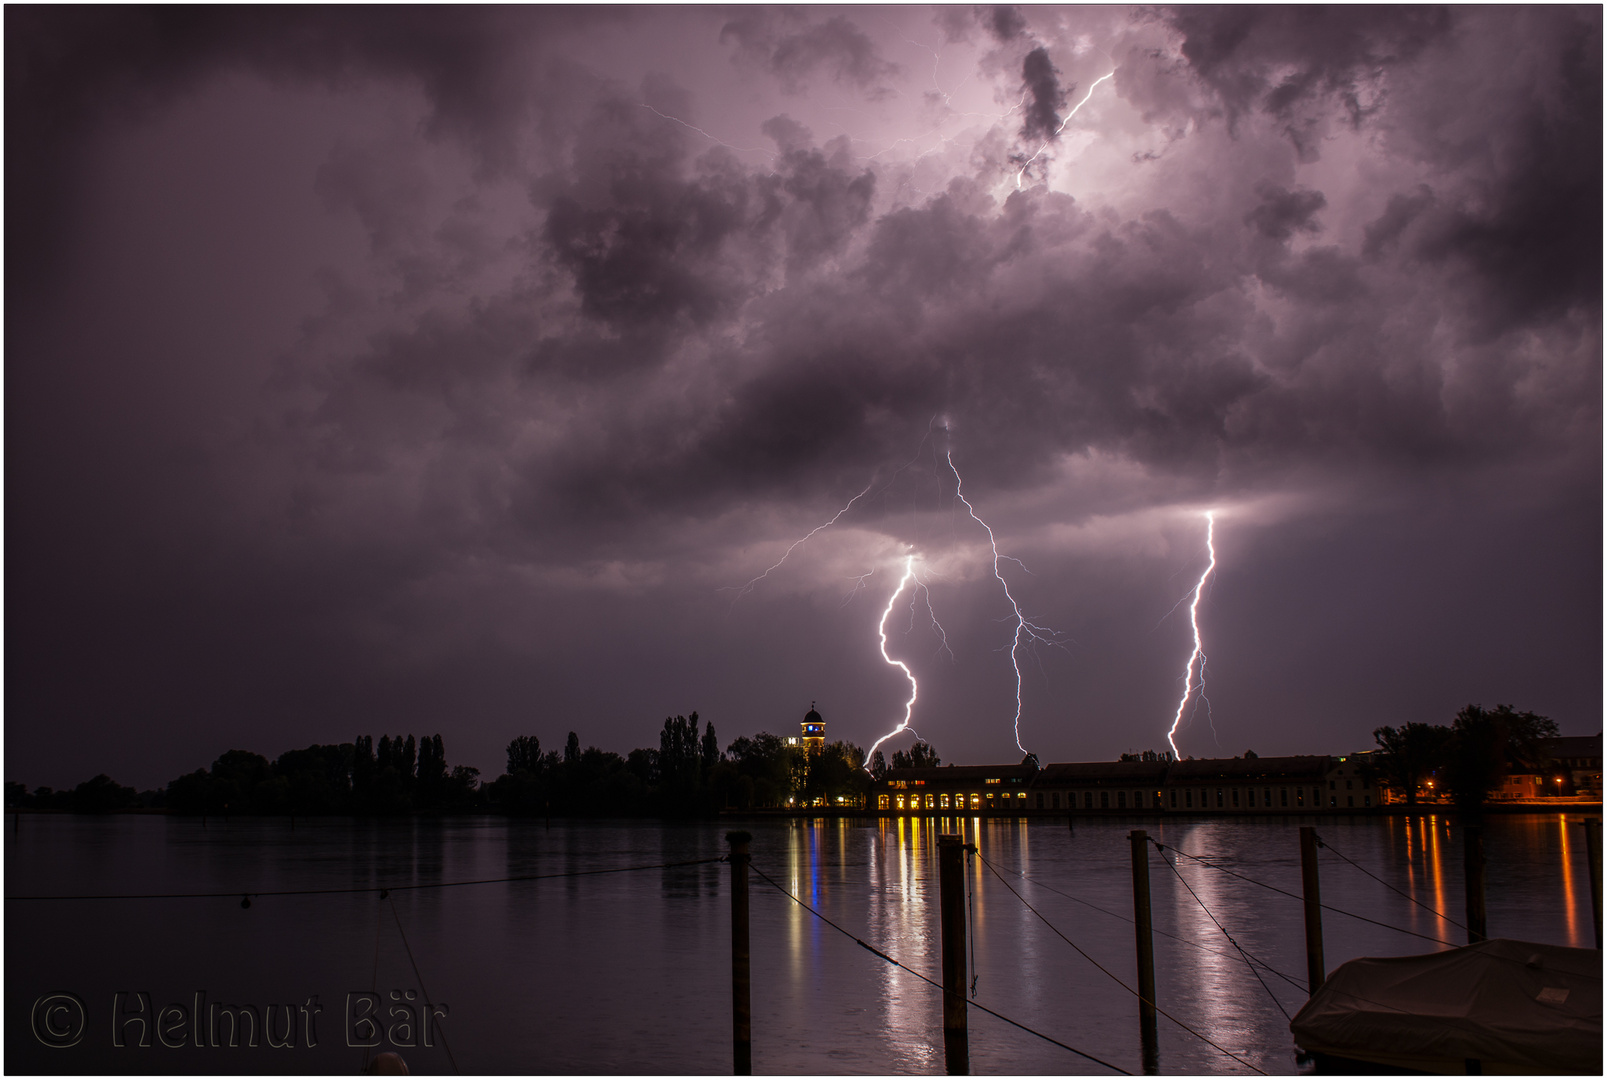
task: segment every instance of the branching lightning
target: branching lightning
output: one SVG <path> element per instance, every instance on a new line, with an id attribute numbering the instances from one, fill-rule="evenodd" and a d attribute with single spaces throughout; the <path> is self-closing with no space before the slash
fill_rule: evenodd
<path id="1" fill-rule="evenodd" d="M 901 733 L 914 730 L 910 727 L 914 705 L 918 695 L 918 684 L 909 667 L 903 662 L 890 657 L 887 651 L 887 622 L 899 597 L 912 580 L 921 587 L 914 568 L 915 557 L 912 553 L 906 557 L 906 571 L 890 598 L 879 623 L 879 634 L 881 655 L 886 663 L 899 668 L 909 682 L 912 692 L 905 705 L 904 719 L 895 728 L 872 744 L 865 756 L 866 768 L 881 744 Z"/>
<path id="2" fill-rule="evenodd" d="M 925 582 L 921 581 L 917 578 L 916 584 L 925 603 L 929 619 L 939 638 L 940 644 L 937 653 L 948 653 L 950 660 L 954 660 L 954 655 L 947 642 L 946 631 L 937 618 L 931 603 L 930 592 Z M 915 602 L 912 597 L 911 608 L 911 629 L 912 631 L 915 612 Z"/>
<path id="3" fill-rule="evenodd" d="M 827 522 L 815 528 L 792 544 L 777 562 L 736 590 L 736 595 L 733 599 L 733 605 L 761 582 L 766 579 L 771 572 L 779 568 L 796 549 L 817 534 L 833 525 L 852 508 L 856 502 L 870 492 L 875 485 L 874 477 L 869 485 L 852 499 Z M 859 582 L 863 584 L 863 576 Z"/>
<path id="4" fill-rule="evenodd" d="M 1035 624 L 1023 612 L 1001 570 L 1001 562 L 1010 561 L 1027 570 L 1020 560 L 1000 552 L 992 529 L 963 495 L 963 482 L 949 449 L 944 458 L 955 480 L 954 498 L 965 507 L 969 515 L 988 535 L 992 557 L 991 569 L 1010 604 L 1015 620 L 1009 652 L 1016 683 L 1016 707 L 1012 726 L 1018 749 L 1026 753 L 1019 736 L 1023 711 L 1023 680 L 1020 662 L 1023 645 L 1059 645 L 1060 632 Z M 878 625 L 880 653 L 886 664 L 899 668 L 911 686 L 902 721 L 872 744 L 866 756 L 866 769 L 872 757 L 884 742 L 907 731 L 921 738 L 912 728 L 913 708 L 918 696 L 918 682 L 907 664 L 888 655 L 887 623 L 900 598 L 909 589 L 910 624 L 905 633 L 912 632 L 917 611 L 923 603 L 939 642 L 937 652 L 953 656 L 945 629 L 935 615 L 928 585 L 917 570 L 917 555 L 912 552 L 905 556 L 905 571 L 889 598 Z M 776 562 L 739 588 L 732 589 L 736 594 L 733 604 L 782 566 L 798 547 L 836 523 L 858 503 L 878 487 L 875 477 L 830 519 L 793 542 Z M 844 606 L 867 587 L 874 570 L 851 580 L 854 584 L 843 602 Z M 895 471 L 894 477 L 913 464 L 922 451 L 918 448 L 915 457 Z M 927 437 L 938 420 L 935 416 Z"/>
<path id="5" fill-rule="evenodd" d="M 1014 720 L 1014 734 L 1017 745 L 1023 754 L 1027 753 L 1020 739 L 1020 723 L 1023 709 L 1022 694 L 1022 676 L 1019 664 L 1019 652 L 1024 635 L 1029 642 L 1051 645 L 1060 645 L 1055 639 L 1060 632 L 1033 623 L 1024 616 L 999 568 L 1000 561 L 1007 559 L 1026 569 L 1020 560 L 1000 554 L 992 528 L 977 515 L 972 505 L 961 493 L 962 480 L 952 460 L 952 449 L 946 458 L 956 481 L 956 497 L 966 508 L 970 515 L 988 534 L 993 555 L 992 569 L 1012 607 L 1016 620 L 1010 653 L 1016 680 L 1016 708 Z"/>
<path id="6" fill-rule="evenodd" d="M 1210 559 L 1196 586 L 1190 608 L 1190 616 L 1194 639 L 1194 647 L 1185 668 L 1184 679 L 1185 687 L 1179 702 L 1173 724 L 1167 735 L 1174 756 L 1181 756 L 1174 738 L 1190 697 L 1198 689 L 1200 699 L 1205 702 L 1209 711 L 1209 702 L 1204 693 L 1205 669 L 1206 661 L 1198 621 L 1198 610 L 1204 587 L 1215 567 L 1216 559 L 1214 548 L 1214 511 L 1209 511 L 1204 514 L 1207 524 L 1206 546 Z M 1195 681 L 1195 666 L 1198 660 L 1198 682 Z"/>
<path id="7" fill-rule="evenodd" d="M 1016 186 L 1019 191 L 1022 187 L 1022 178 L 1029 167 L 1048 147 L 1055 137 L 1058 137 L 1072 117 L 1089 101 L 1098 85 L 1114 76 L 1115 70 L 1095 80 L 1090 86 L 1086 95 L 1067 115 L 1049 138 L 1045 140 L 1038 150 L 1024 162 L 1016 177 Z"/>

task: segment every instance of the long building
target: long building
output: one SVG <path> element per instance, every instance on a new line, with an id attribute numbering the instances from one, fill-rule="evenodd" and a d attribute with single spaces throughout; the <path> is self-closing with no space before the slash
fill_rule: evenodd
<path id="1" fill-rule="evenodd" d="M 868 805 L 890 814 L 966 813 L 971 814 L 1029 813 L 1102 814 L 1129 812 L 1202 814 L 1269 814 L 1359 812 L 1380 805 L 1379 792 L 1360 767 L 1364 754 L 1341 756 L 1319 755 L 1168 761 L 1164 760 L 977 766 L 890 769 L 872 784 Z"/>

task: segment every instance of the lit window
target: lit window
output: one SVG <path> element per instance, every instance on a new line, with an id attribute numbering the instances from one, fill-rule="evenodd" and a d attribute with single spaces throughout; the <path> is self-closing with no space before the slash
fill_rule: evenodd
<path id="1" fill-rule="evenodd" d="M 878 809 L 885 810 L 889 808 L 889 797 L 885 794 L 878 795 Z"/>
<path id="2" fill-rule="evenodd" d="M 1022 791 L 1017 793 L 1017 798 L 1022 800 L 1026 800 L 1026 792 Z"/>
<path id="3" fill-rule="evenodd" d="M 950 809 L 950 797 L 947 793 L 940 796 L 940 805 L 942 809 Z"/>
<path id="4" fill-rule="evenodd" d="M 901 794 L 896 796 L 896 808 L 899 810 L 905 810 L 905 796 Z"/>
<path id="5" fill-rule="evenodd" d="M 976 810 L 980 808 L 980 794 L 972 794 L 970 797 L 970 807 L 972 810 Z"/>

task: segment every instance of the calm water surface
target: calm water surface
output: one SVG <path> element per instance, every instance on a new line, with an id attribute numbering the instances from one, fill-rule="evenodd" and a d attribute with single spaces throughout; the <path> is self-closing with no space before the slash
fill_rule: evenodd
<path id="1" fill-rule="evenodd" d="M 357 1072 L 370 1050 L 347 1045 L 348 993 L 421 991 L 449 1007 L 444 1036 L 462 1073 L 719 1073 L 731 1070 L 729 866 L 702 866 L 372 895 L 210 899 L 6 902 L 5 1065 L 7 1072 Z M 1428 907 L 1462 919 L 1461 832 L 1442 819 L 1299 819 L 1244 820 L 972 821 L 750 821 L 754 866 L 857 936 L 930 977 L 939 978 L 936 833 L 962 830 L 1043 918 L 974 858 L 967 872 L 974 923 L 975 1001 L 1131 1072 L 1141 1071 L 1136 1000 L 1058 936 L 1062 933 L 1127 985 L 1135 985 L 1129 830 L 1299 895 L 1298 824 L 1315 824 L 1329 845 Z M 730 822 L 690 824 L 501 821 L 495 818 L 416 822 L 217 820 L 30 815 L 5 836 L 7 895 L 340 888 L 557 873 L 720 856 Z M 872 955 L 757 878 L 750 883 L 755 1073 L 943 1073 L 940 992 Z M 1302 907 L 1298 900 L 1181 859 L 1178 868 L 1199 899 L 1151 852 L 1158 1005 L 1266 1072 L 1297 1072 L 1287 1020 L 1305 998 Z M 1594 944 L 1581 829 L 1559 815 L 1496 817 L 1486 824 L 1490 934 L 1591 948 Z M 297 1009 L 296 1047 L 216 1047 L 138 1047 L 139 1025 L 125 1025 L 125 1047 L 113 1045 L 113 995 L 147 992 L 153 1009 L 204 999 L 270 1010 L 283 1033 L 286 1009 L 317 998 L 314 1048 Z M 1324 852 L 1323 901 L 1402 930 L 1325 913 L 1328 967 L 1357 956 L 1405 955 L 1446 947 L 1402 931 L 1463 943 L 1464 932 Z M 1101 1074 L 1107 1070 L 973 1009 L 970 1059 L 974 1073 Z M 1162 1017 L 1159 1059 L 1162 1073 L 1230 1073 L 1250 1071 Z M 36 1001 L 64 991 L 85 1003 L 83 1036 L 71 1047 L 44 1046 L 30 1025 Z M 439 1036 L 401 1052 L 414 1073 L 453 1071 Z M 1270 995 L 1201 907 L 1201 900 L 1243 947 L 1294 982 L 1265 974 Z"/>

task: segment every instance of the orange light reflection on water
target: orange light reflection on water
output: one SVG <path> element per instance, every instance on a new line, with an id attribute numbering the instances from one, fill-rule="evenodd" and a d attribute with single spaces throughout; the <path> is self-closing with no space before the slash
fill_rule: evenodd
<path id="1" fill-rule="evenodd" d="M 1569 824 L 1566 815 L 1558 815 L 1558 824 L 1561 839 L 1560 852 L 1565 915 L 1570 943 L 1576 945 L 1583 945 L 1578 908 L 1578 893 L 1573 865 L 1573 850 L 1570 840 Z"/>

